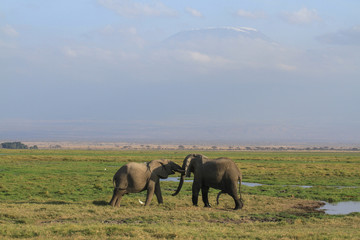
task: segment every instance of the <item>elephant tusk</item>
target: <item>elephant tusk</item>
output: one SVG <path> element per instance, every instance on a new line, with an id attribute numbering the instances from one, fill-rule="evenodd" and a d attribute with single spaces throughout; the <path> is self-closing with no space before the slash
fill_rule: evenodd
<path id="1" fill-rule="evenodd" d="M 143 203 L 139 198 L 138 200 L 141 205 L 144 205 L 144 201 Z"/>

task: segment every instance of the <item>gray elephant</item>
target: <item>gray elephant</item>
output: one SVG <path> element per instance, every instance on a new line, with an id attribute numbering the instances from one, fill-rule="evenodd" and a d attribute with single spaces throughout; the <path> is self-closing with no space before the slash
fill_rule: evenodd
<path id="1" fill-rule="evenodd" d="M 173 196 L 177 195 L 181 190 L 185 177 L 190 177 L 192 171 L 194 175 L 194 179 L 192 187 L 192 199 L 193 205 L 197 206 L 200 188 L 202 193 L 202 199 L 206 207 L 210 207 L 208 199 L 208 192 L 210 187 L 222 190 L 218 195 L 219 197 L 221 193 L 227 193 L 234 199 L 235 205 L 234 211 L 243 207 L 243 202 L 240 191 L 242 178 L 241 172 L 237 166 L 232 160 L 227 158 L 209 159 L 206 156 L 198 154 L 190 154 L 184 159 L 182 168 L 186 171 L 181 176 L 179 184 L 177 189 Z M 239 187 L 240 199 L 236 192 Z M 237 184 L 239 180 L 240 184 Z"/>
<path id="2" fill-rule="evenodd" d="M 159 179 L 166 179 L 170 175 L 176 172 L 184 173 L 184 172 L 179 165 L 171 161 L 162 159 L 163 160 L 154 160 L 150 162 L 144 163 L 138 163 L 134 162 L 128 163 L 120 168 L 116 173 L 113 178 L 114 189 L 112 198 L 109 205 L 118 207 L 120 206 L 120 202 L 124 194 L 131 193 L 137 193 L 142 191 L 147 190 L 147 195 L 145 203 L 145 206 L 149 205 L 152 199 L 154 192 L 157 198 L 158 203 L 163 203 Z"/>

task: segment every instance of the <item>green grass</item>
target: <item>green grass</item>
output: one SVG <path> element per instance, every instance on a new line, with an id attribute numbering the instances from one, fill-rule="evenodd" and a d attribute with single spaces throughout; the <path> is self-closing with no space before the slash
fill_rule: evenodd
<path id="1" fill-rule="evenodd" d="M 161 182 L 164 204 L 158 205 L 155 196 L 149 208 L 139 205 L 138 199 L 145 200 L 146 192 L 125 195 L 119 208 L 113 208 L 107 205 L 112 195 L 112 176 L 124 164 L 131 161 L 142 162 L 162 158 L 170 159 L 181 165 L 184 158 L 190 152 L 184 151 L 112 151 L 60 150 L 10 150 L 0 149 L 0 238 L 75 239 L 95 239 L 99 238 L 122 239 L 132 238 L 143 239 L 211 239 L 232 238 L 255 239 L 353 239 L 360 238 L 360 214 L 352 214 L 345 216 L 330 216 L 313 209 L 321 205 L 320 200 L 334 202 L 351 200 L 360 202 L 360 190 L 351 186 L 360 186 L 360 152 L 225 152 L 216 151 L 200 152 L 211 158 L 225 156 L 235 160 L 242 172 L 244 181 L 268 184 L 257 187 L 242 187 L 246 206 L 240 211 L 231 210 L 234 206 L 233 200 L 227 195 L 221 195 L 219 207 L 215 205 L 217 190 L 211 189 L 209 198 L 213 208 L 193 207 L 191 203 L 191 183 L 185 183 L 181 193 L 175 197 L 171 196 L 178 183 L 174 182 Z M 312 188 L 293 187 L 288 185 L 314 185 Z M 335 186 L 348 186 L 341 189 Z M 200 196 L 198 203 L 202 204 Z"/>

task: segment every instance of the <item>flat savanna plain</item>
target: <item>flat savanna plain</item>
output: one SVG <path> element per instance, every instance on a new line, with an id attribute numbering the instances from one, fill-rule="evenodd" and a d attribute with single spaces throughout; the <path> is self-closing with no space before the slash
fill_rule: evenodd
<path id="1" fill-rule="evenodd" d="M 330 202 L 349 201 L 360 201 L 360 152 L 290 152 L 198 151 L 210 158 L 227 157 L 234 160 L 243 173 L 243 181 L 266 184 L 261 186 L 253 187 L 241 186 L 245 203 L 243 210 L 233 211 L 234 203 L 228 195 L 221 195 L 219 205 L 214 204 L 218 190 L 212 189 L 208 195 L 213 208 L 204 208 L 199 197 L 199 208 L 191 205 L 191 183 L 185 183 L 179 195 L 171 196 L 177 186 L 178 182 L 161 182 L 164 204 L 159 205 L 155 196 L 149 207 L 140 206 L 139 199 L 144 201 L 146 192 L 125 195 L 119 208 L 113 208 L 107 205 L 112 195 L 112 176 L 126 162 L 142 162 L 164 158 L 172 160 L 180 165 L 189 151 L 152 151 L 58 150 L 10 150 L 0 149 L 0 238 L 79 239 L 220 239 L 360 239 L 360 213 L 354 213 L 347 215 L 327 215 L 315 209 L 322 204 L 321 200 Z M 311 185 L 311 188 L 302 188 L 301 185 Z"/>

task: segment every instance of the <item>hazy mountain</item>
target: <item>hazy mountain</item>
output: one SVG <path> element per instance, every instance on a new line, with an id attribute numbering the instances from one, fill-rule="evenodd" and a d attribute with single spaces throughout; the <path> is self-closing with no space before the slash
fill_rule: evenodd
<path id="1" fill-rule="evenodd" d="M 226 71 L 219 74 L 225 76 L 231 71 L 235 71 L 242 76 L 251 69 L 256 69 L 256 73 L 261 69 L 273 69 L 277 70 L 286 63 L 290 62 L 284 54 L 287 52 L 282 49 L 284 48 L 256 29 L 245 27 L 238 28 L 234 27 L 219 27 L 215 28 L 209 28 L 181 31 L 169 37 L 162 42 L 161 47 L 163 51 L 162 60 L 167 58 L 167 62 L 173 61 L 173 63 L 186 69 L 191 75 L 185 77 L 189 78 L 199 71 L 209 73 L 215 71 Z"/>
<path id="2" fill-rule="evenodd" d="M 259 31 L 253 28 L 242 27 L 238 28 L 234 27 L 220 27 L 216 28 L 212 28 L 198 29 L 182 31 L 171 36 L 164 41 L 167 43 L 182 42 L 186 41 L 213 40 L 220 39 L 239 38 L 256 39 L 260 39 L 266 41 L 271 41 L 269 38 Z"/>

